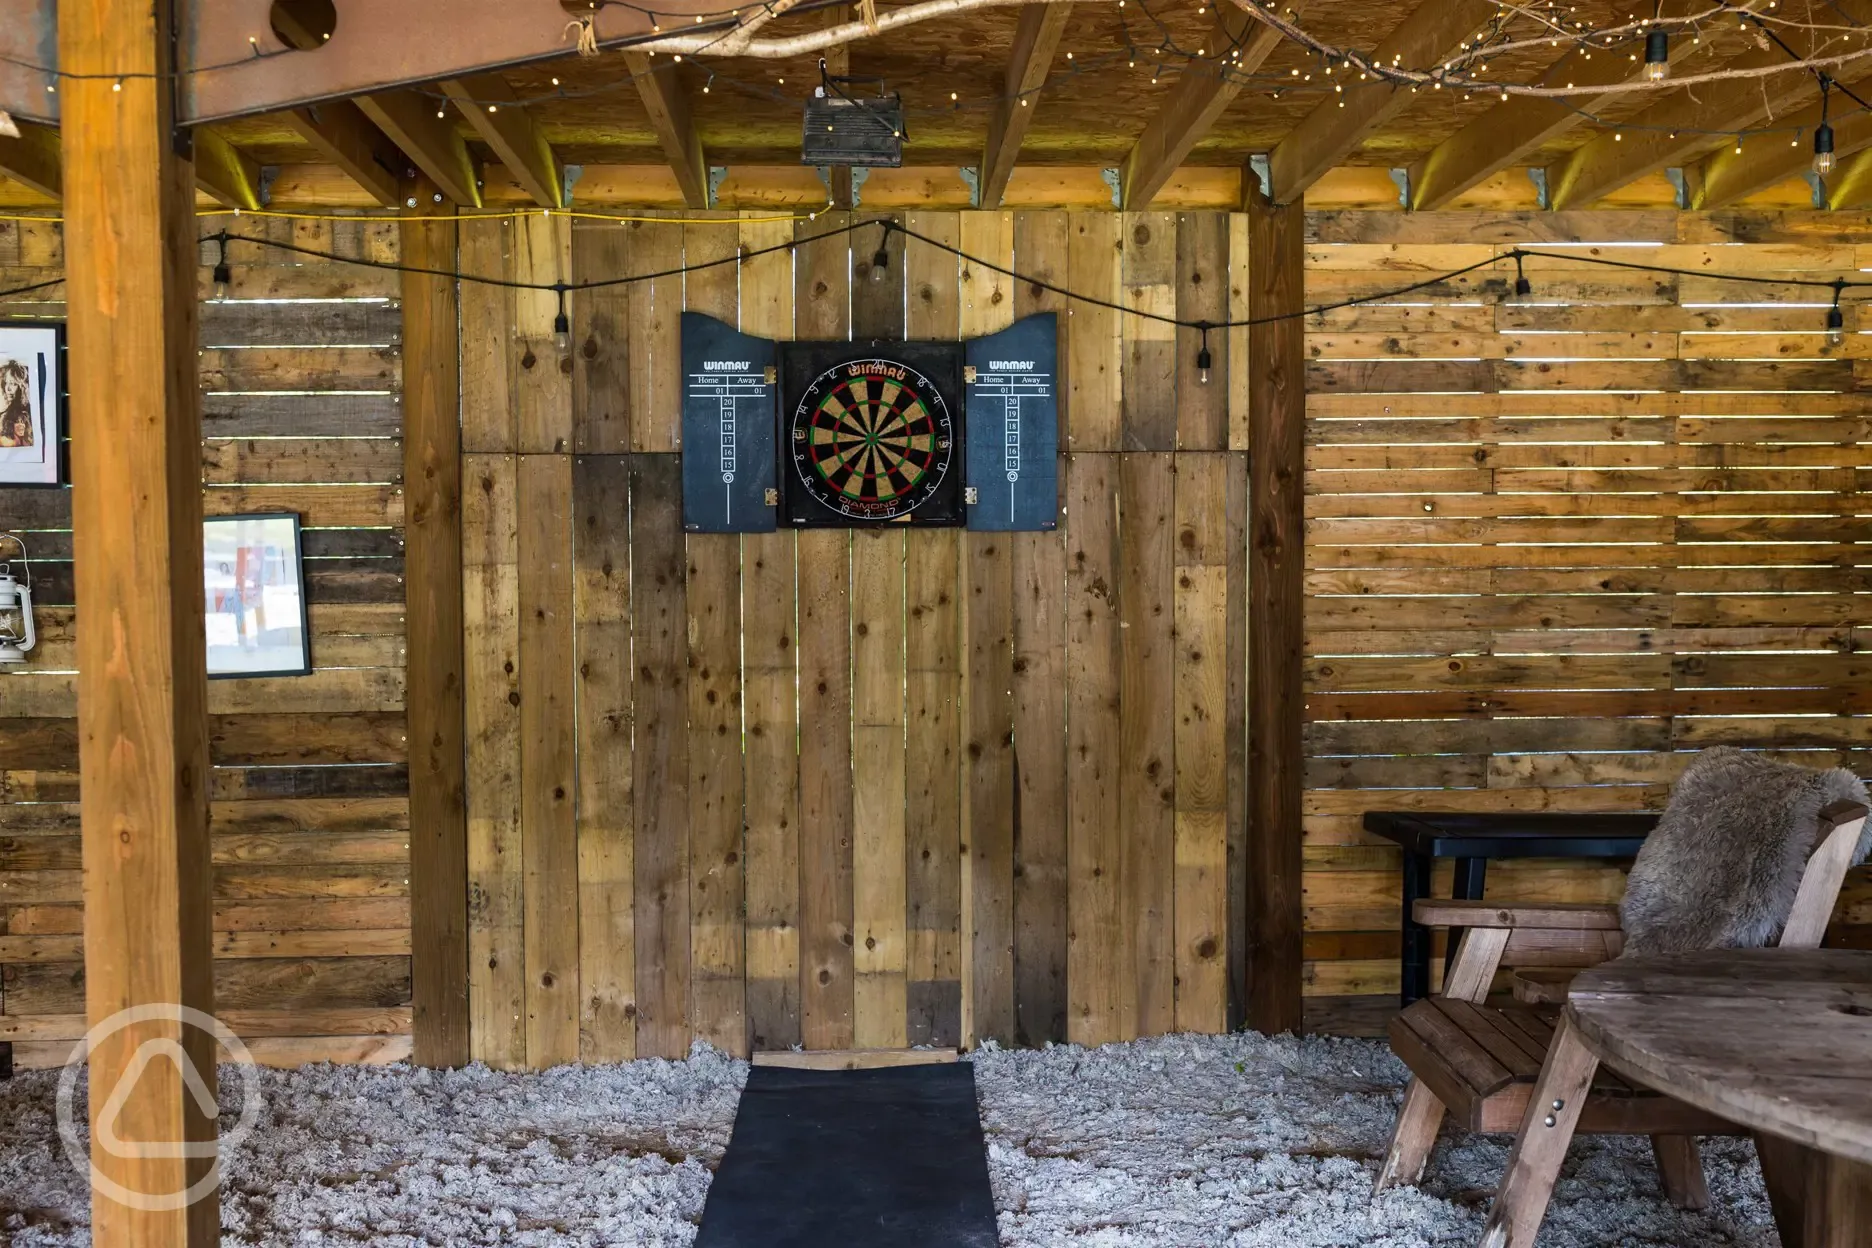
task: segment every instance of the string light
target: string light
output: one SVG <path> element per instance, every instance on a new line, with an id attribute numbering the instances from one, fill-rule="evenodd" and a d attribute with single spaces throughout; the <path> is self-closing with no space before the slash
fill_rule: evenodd
<path id="1" fill-rule="evenodd" d="M 1829 121 L 1830 97 L 1832 84 L 1830 79 L 1822 76 L 1822 118 L 1814 133 L 1813 146 L 1813 167 L 1815 174 L 1823 178 L 1831 174 L 1835 167 L 1835 136 Z"/>
<path id="2" fill-rule="evenodd" d="M 1644 75 L 1647 81 L 1661 82 L 1669 76 L 1670 70 L 1668 33 L 1663 30 L 1656 29 L 1649 32 L 1646 37 Z"/>

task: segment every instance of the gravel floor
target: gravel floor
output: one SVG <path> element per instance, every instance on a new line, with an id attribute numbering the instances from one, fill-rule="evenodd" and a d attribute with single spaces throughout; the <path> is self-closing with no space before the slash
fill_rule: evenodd
<path id="1" fill-rule="evenodd" d="M 1476 1242 L 1507 1141 L 1446 1132 L 1423 1187 L 1372 1197 L 1371 1184 L 1398 1100 L 1404 1072 L 1380 1042 L 1243 1036 L 1169 1037 L 1092 1050 L 982 1051 L 974 1059 L 1003 1244 L 1012 1248 L 1174 1246 L 1415 1248 Z M 261 1074 L 265 1107 L 254 1135 L 224 1160 L 223 1242 L 238 1245 L 689 1245 L 713 1169 L 727 1142 L 747 1066 L 700 1046 L 688 1060 L 554 1070 L 538 1074 L 322 1066 Z M 1704 1150 L 1714 1207 L 1703 1215 L 1677 1213 L 1659 1195 L 1647 1142 L 1590 1140 L 1575 1145 L 1542 1236 L 1543 1248 L 1604 1245 L 1700 1248 L 1777 1245 L 1751 1146 L 1711 1140 Z M 66 1163 L 54 1127 L 55 1072 L 25 1072 L 0 1089 L 0 1242 L 27 1248 L 89 1244 L 85 1184 Z"/>

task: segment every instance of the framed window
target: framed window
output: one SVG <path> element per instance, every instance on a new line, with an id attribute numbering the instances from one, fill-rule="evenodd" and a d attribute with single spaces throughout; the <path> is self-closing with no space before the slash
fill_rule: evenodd
<path id="1" fill-rule="evenodd" d="M 62 324 L 0 321 L 0 486 L 56 486 L 65 483 L 65 407 L 63 370 L 64 328 Z"/>
<path id="2" fill-rule="evenodd" d="M 291 512 L 210 517 L 204 521 L 204 567 L 208 677 L 307 675 L 311 670 L 299 516 Z"/>

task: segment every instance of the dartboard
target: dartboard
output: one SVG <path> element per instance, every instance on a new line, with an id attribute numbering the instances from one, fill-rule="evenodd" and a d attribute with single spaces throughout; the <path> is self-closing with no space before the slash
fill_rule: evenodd
<path id="1" fill-rule="evenodd" d="M 891 520 L 906 517 L 935 494 L 949 473 L 954 449 L 954 430 L 951 412 L 936 384 L 916 369 L 896 361 L 872 358 L 848 361 L 822 372 L 805 388 L 791 416 L 790 445 L 796 477 L 804 491 L 830 510 L 857 520 Z"/>

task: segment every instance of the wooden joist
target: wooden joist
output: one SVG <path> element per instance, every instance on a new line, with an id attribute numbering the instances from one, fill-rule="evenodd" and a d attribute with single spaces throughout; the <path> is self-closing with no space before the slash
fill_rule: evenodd
<path id="1" fill-rule="evenodd" d="M 357 97 L 357 105 L 438 188 L 445 199 L 464 207 L 482 206 L 479 171 L 462 135 L 430 98 L 410 90 Z"/>
<path id="2" fill-rule="evenodd" d="M 1817 102 L 1797 112 L 1776 118 L 1777 133 L 1728 142 L 1695 164 L 1684 167 L 1686 205 L 1696 211 L 1726 207 L 1751 194 L 1808 172 L 1813 162 L 1812 134 L 1822 119 L 1822 106 Z M 1836 155 L 1842 162 L 1872 145 L 1872 116 L 1839 93 L 1827 114 L 1834 133 Z M 1845 168 L 1837 168 L 1826 187 L 1827 207 L 1838 208 L 1860 196 Z M 1851 89 L 1862 95 L 1872 90 L 1872 77 L 1850 84 Z M 1793 127 L 1793 141 L 1785 141 L 1788 127 Z"/>
<path id="3" fill-rule="evenodd" d="M 1004 93 L 992 116 L 979 171 L 981 208 L 999 207 L 1016 162 L 1021 144 L 1038 104 L 1038 96 L 1060 42 L 1072 7 L 1064 2 L 1026 6 L 1019 18 L 1004 82 Z"/>
<path id="4" fill-rule="evenodd" d="M 1335 92 L 1322 100 L 1269 155 L 1271 194 L 1276 204 L 1300 203 L 1306 189 L 1358 147 L 1368 133 L 1403 108 L 1412 99 L 1410 91 L 1381 81 L 1355 82 L 1335 85 Z M 1497 6 L 1477 0 L 1426 0 L 1399 24 L 1372 54 L 1373 62 L 1424 65 L 1440 63 L 1492 14 Z"/>
<path id="5" fill-rule="evenodd" d="M 1549 208 L 1560 210 L 1583 207 L 1644 176 L 1669 167 L 1681 166 L 1718 144 L 1734 142 L 1722 135 L 1709 133 L 1712 124 L 1741 129 L 1777 116 L 1813 98 L 1819 90 L 1810 74 L 1788 73 L 1711 84 L 1694 92 L 1676 92 L 1630 119 L 1627 126 L 1607 129 L 1547 170 Z M 1771 44 L 1767 50 L 1753 47 L 1727 63 L 1725 68 L 1749 68 L 1786 63 L 1787 54 Z M 1768 136 L 1755 142 L 1775 145 L 1781 140 Z"/>
<path id="6" fill-rule="evenodd" d="M 686 205 L 695 208 L 708 207 L 708 167 L 700 137 L 692 121 L 687 94 L 677 79 L 677 65 L 672 59 L 659 63 L 649 54 L 624 52 L 624 59 L 670 167 L 676 178 Z"/>
<path id="7" fill-rule="evenodd" d="M 234 147 L 221 135 L 212 129 L 198 128 L 194 132 L 194 174 L 197 187 L 225 207 L 252 210 L 263 207 L 260 169 L 257 162 Z"/>
<path id="8" fill-rule="evenodd" d="M 379 206 L 392 207 L 399 205 L 399 184 L 409 163 L 388 137 L 351 101 L 329 101 L 280 114 L 282 121 L 327 160 L 364 189 Z"/>
<path id="9" fill-rule="evenodd" d="M 1554 139 L 1587 122 L 1592 112 L 1599 112 L 1628 97 L 1625 92 L 1590 96 L 1584 108 L 1577 101 L 1520 96 L 1504 100 L 1445 139 L 1409 169 L 1410 207 L 1418 212 L 1441 208 L 1494 175 L 1517 164 Z M 1539 75 L 1538 81 L 1548 85 L 1576 83 L 1582 86 L 1600 86 L 1638 79 L 1643 69 L 1627 59 L 1604 52 L 1594 59 L 1574 48 Z M 1684 59 L 1700 46 L 1685 37 L 1671 42 L 1672 61 Z"/>
<path id="10" fill-rule="evenodd" d="M 94 1024 L 137 1006 L 213 1011 L 206 689 L 202 607 L 202 508 L 199 395 L 196 384 L 196 229 L 191 165 L 174 144 L 171 7 L 132 0 L 60 4 L 58 65 L 70 75 L 61 94 L 68 173 L 65 218 L 70 400 L 74 420 L 85 432 L 72 458 L 72 508 L 78 597 L 89 624 L 78 637 L 86 1012 Z M 114 1128 L 126 1141 L 213 1143 L 218 1125 L 184 1078 L 214 1078 L 213 1034 L 159 1015 L 103 1032 L 90 1049 L 91 1113 L 115 1106 Z M 93 1138 L 91 1227 L 100 1243 L 206 1245 L 217 1243 L 219 1220 L 211 1159 L 105 1148 Z M 173 1047 L 151 1062 L 142 1047 L 166 1042 Z M 109 1183 L 125 1194 L 144 1193 L 157 1200 L 112 1199 Z M 205 1190 L 187 1204 L 165 1198 L 191 1193 L 198 1182 Z"/>
<path id="11" fill-rule="evenodd" d="M 1193 61 L 1185 70 L 1165 105 L 1149 122 L 1120 167 L 1120 203 L 1125 210 L 1144 209 L 1182 165 L 1183 161 L 1239 94 L 1248 79 L 1282 41 L 1281 33 L 1233 7 L 1223 7 L 1203 51 L 1226 58 L 1213 67 Z M 1223 49 L 1239 49 L 1239 56 L 1225 56 Z"/>
<path id="12" fill-rule="evenodd" d="M 27 186 L 37 192 L 55 199 L 61 196 L 62 172 L 59 132 L 56 128 L 19 120 L 20 137 L 16 138 L 0 137 L 0 173 Z"/>
<path id="13" fill-rule="evenodd" d="M 540 207 L 564 207 L 564 181 L 562 164 L 511 86 L 497 73 L 442 82 L 442 90 L 458 104 L 473 126 L 516 180 Z"/>

